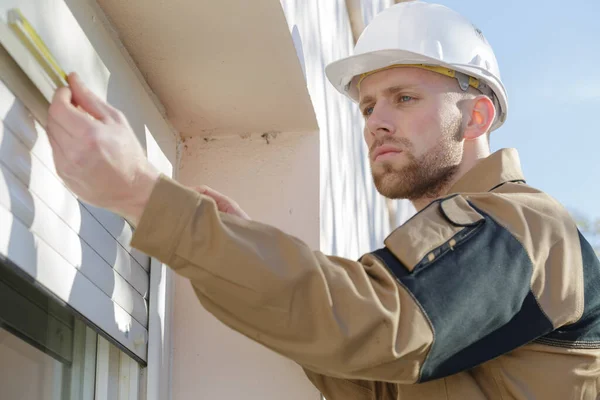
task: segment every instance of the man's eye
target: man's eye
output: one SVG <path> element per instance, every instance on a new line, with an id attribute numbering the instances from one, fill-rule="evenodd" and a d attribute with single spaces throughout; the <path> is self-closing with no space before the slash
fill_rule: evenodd
<path id="1" fill-rule="evenodd" d="M 366 116 L 364 117 L 371 115 L 373 111 L 374 107 L 366 107 L 363 111 L 363 116 Z"/>
<path id="2" fill-rule="evenodd" d="M 409 101 L 413 100 L 413 97 L 407 95 L 403 95 L 398 98 L 398 101 L 401 103 L 409 102 Z"/>

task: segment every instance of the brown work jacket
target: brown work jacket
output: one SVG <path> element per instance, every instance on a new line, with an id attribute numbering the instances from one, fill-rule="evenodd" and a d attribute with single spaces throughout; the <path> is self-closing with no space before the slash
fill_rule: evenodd
<path id="1" fill-rule="evenodd" d="M 543 400 L 596 399 L 600 391 L 600 262 L 566 210 L 554 198 L 525 184 L 516 150 L 503 149 L 482 160 L 459 180 L 446 196 L 436 200 L 386 237 L 382 248 L 362 256 L 358 261 L 329 256 L 309 248 L 303 242 L 271 226 L 219 213 L 213 201 L 163 176 L 155 186 L 132 240 L 132 245 L 170 266 L 177 273 L 189 279 L 202 305 L 225 324 L 302 366 L 310 380 L 330 400 L 379 399 L 539 399 Z"/>

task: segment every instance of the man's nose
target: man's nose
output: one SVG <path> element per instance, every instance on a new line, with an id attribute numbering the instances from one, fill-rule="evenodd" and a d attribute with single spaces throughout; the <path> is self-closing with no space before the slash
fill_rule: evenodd
<path id="1" fill-rule="evenodd" d="M 374 106 L 372 113 L 368 117 L 366 123 L 367 128 L 371 135 L 377 138 L 388 135 L 392 135 L 395 134 L 395 126 L 393 122 L 393 111 L 386 103 L 379 103 Z"/>

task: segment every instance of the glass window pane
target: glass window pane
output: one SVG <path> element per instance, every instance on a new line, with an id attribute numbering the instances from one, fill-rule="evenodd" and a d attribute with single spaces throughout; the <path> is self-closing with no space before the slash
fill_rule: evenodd
<path id="1" fill-rule="evenodd" d="M 96 369 L 97 334 L 65 307 L 15 270 L 0 261 L 0 372 L 0 386 L 3 398 L 19 400 L 93 400 Z"/>
<path id="2" fill-rule="evenodd" d="M 97 362 L 96 369 L 96 399 L 138 400 L 141 386 L 140 371 L 140 367 L 138 363 L 127 354 L 99 335 L 98 340 Z"/>

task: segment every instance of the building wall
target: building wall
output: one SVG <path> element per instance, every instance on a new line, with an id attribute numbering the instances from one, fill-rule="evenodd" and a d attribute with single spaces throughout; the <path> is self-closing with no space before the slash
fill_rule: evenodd
<path id="1" fill-rule="evenodd" d="M 318 247 L 319 228 L 318 189 L 319 153 L 317 132 L 283 133 L 265 139 L 259 134 L 214 138 L 207 141 L 202 138 L 187 139 L 183 147 L 179 181 L 190 186 L 205 184 L 234 198 L 253 219 L 270 224 L 298 237 L 314 248 Z M 174 400 L 209 399 L 318 399 L 318 394 L 304 377 L 303 371 L 294 363 L 277 355 L 225 326 L 203 309 L 192 290 L 189 281 L 178 277 L 175 281 L 175 300 L 174 304 L 172 393 Z"/>
<path id="2" fill-rule="evenodd" d="M 122 49 L 113 41 L 114 37 L 93 2 L 73 0 L 4 0 L 0 7 L 0 12 L 13 7 L 21 8 L 41 34 L 62 66 L 69 71 L 78 71 L 96 93 L 124 111 L 141 141 L 145 142 L 145 132 L 151 132 L 170 162 L 179 167 L 175 172 L 182 183 L 192 186 L 206 184 L 234 198 L 253 219 L 274 225 L 306 242 L 310 246 L 328 253 L 352 258 L 381 245 L 384 238 L 404 214 L 400 212 L 392 221 L 385 202 L 374 189 L 362 140 L 362 120 L 356 108 L 329 85 L 324 74 L 324 65 L 352 53 L 353 41 L 344 0 L 282 0 L 282 6 L 291 31 L 296 30 L 303 49 L 299 53 L 305 68 L 306 80 L 319 125 L 319 132 L 246 132 L 217 138 L 199 137 L 178 139 L 160 111 L 160 107 Z M 176 400 L 230 398 L 259 399 L 318 399 L 318 393 L 306 380 L 300 367 L 227 328 L 204 310 L 195 297 L 187 280 L 176 279 L 174 292 L 172 398 Z M 374 0 L 368 4 L 369 13 L 387 6 L 390 1 Z"/>
<path id="3" fill-rule="evenodd" d="M 352 53 L 353 41 L 344 0 L 283 0 L 282 5 L 305 73 L 307 84 L 319 124 L 319 132 L 293 133 L 286 132 L 265 139 L 260 133 L 234 135 L 227 137 L 191 137 L 185 139 L 178 176 L 180 181 L 190 186 L 206 184 L 234 198 L 254 219 L 274 225 L 298 237 L 314 248 L 351 258 L 382 245 L 383 240 L 390 230 L 390 218 L 385 200 L 374 190 L 362 137 L 362 119 L 355 106 L 335 91 L 326 80 L 324 73 L 325 64 Z M 224 326 L 202 308 L 186 280 L 176 278 L 173 336 L 173 374 L 172 391 L 174 400 L 199 398 L 292 399 L 317 399 L 318 395 L 305 378 L 299 367 Z M 367 3 L 367 16 L 385 7 L 388 2 L 380 0 Z M 395 218 L 407 217 L 401 214 Z"/>
<path id="4" fill-rule="evenodd" d="M 77 71 L 84 81 L 95 93 L 123 111 L 141 143 L 151 145 L 155 153 L 164 153 L 170 163 L 175 164 L 177 160 L 177 137 L 157 102 L 127 55 L 114 39 L 114 35 L 94 1 L 68 0 L 1 0 L 0 5 L 0 17 L 5 20 L 7 10 L 18 7 L 40 35 L 65 71 Z M 119 290 L 119 284 L 114 278 L 117 274 L 113 272 L 103 276 L 105 284 L 103 291 L 109 296 Z M 62 287 L 71 288 L 71 293 L 81 293 L 77 280 L 70 282 L 68 277 L 64 277 Z M 73 246 L 68 248 L 82 259 L 92 251 Z M 25 248 L 30 242 L 14 240 L 12 234 L 7 242 L 17 248 Z M 23 373 L 24 378 L 31 379 L 33 388 L 41 369 L 32 368 L 30 377 Z M 35 147 L 39 149 L 39 144 L 43 145 L 44 155 L 49 154 L 49 147 L 46 140 L 39 140 L 44 137 L 39 135 Z M 78 232 L 90 232 L 90 226 L 85 222 L 93 219 L 82 219 Z M 81 212 L 69 202 L 63 205 L 74 216 Z M 101 315 L 109 321 L 111 317 L 118 321 L 118 315 L 113 315 L 110 311 Z M 36 364 L 52 366 L 45 359 L 32 359 Z M 8 353 L 11 342 L 6 341 L 2 353 Z M 110 264 L 117 261 L 117 250 L 114 250 L 114 259 L 105 260 Z M 39 226 L 50 229 L 53 227 L 42 220 Z M 15 101 L 8 113 L 13 110 L 21 110 Z M 24 359 L 15 358 L 15 364 L 23 365 Z M 25 163 L 19 167 L 25 169 L 30 158 L 24 157 Z M 73 264 L 80 265 L 79 260 L 72 256 Z M 31 171 L 24 171 L 23 176 L 30 176 Z M 36 254 L 31 251 L 32 259 L 36 260 Z M 23 398 L 38 398 L 25 394 Z M 20 374 L 30 366 L 20 369 Z M 43 217 L 49 214 L 37 213 Z M 57 218 L 51 222 L 61 221 Z M 50 261 L 45 265 L 53 265 Z M 71 225 L 71 229 L 78 230 Z"/>
<path id="5" fill-rule="evenodd" d="M 345 0 L 281 0 L 291 31 L 297 26 L 302 43 L 308 86 L 320 129 L 320 207 L 321 219 L 320 240 L 321 250 L 329 254 L 355 259 L 364 253 L 382 246 L 383 240 L 392 229 L 408 218 L 415 211 L 408 202 L 390 202 L 392 215 L 389 214 L 385 199 L 376 190 L 372 181 L 366 147 L 362 138 L 364 123 L 357 106 L 336 91 L 327 80 L 324 72 L 326 64 L 352 54 L 354 44 Z M 379 12 L 392 4 L 393 0 L 362 0 L 362 13 L 366 24 Z"/>

